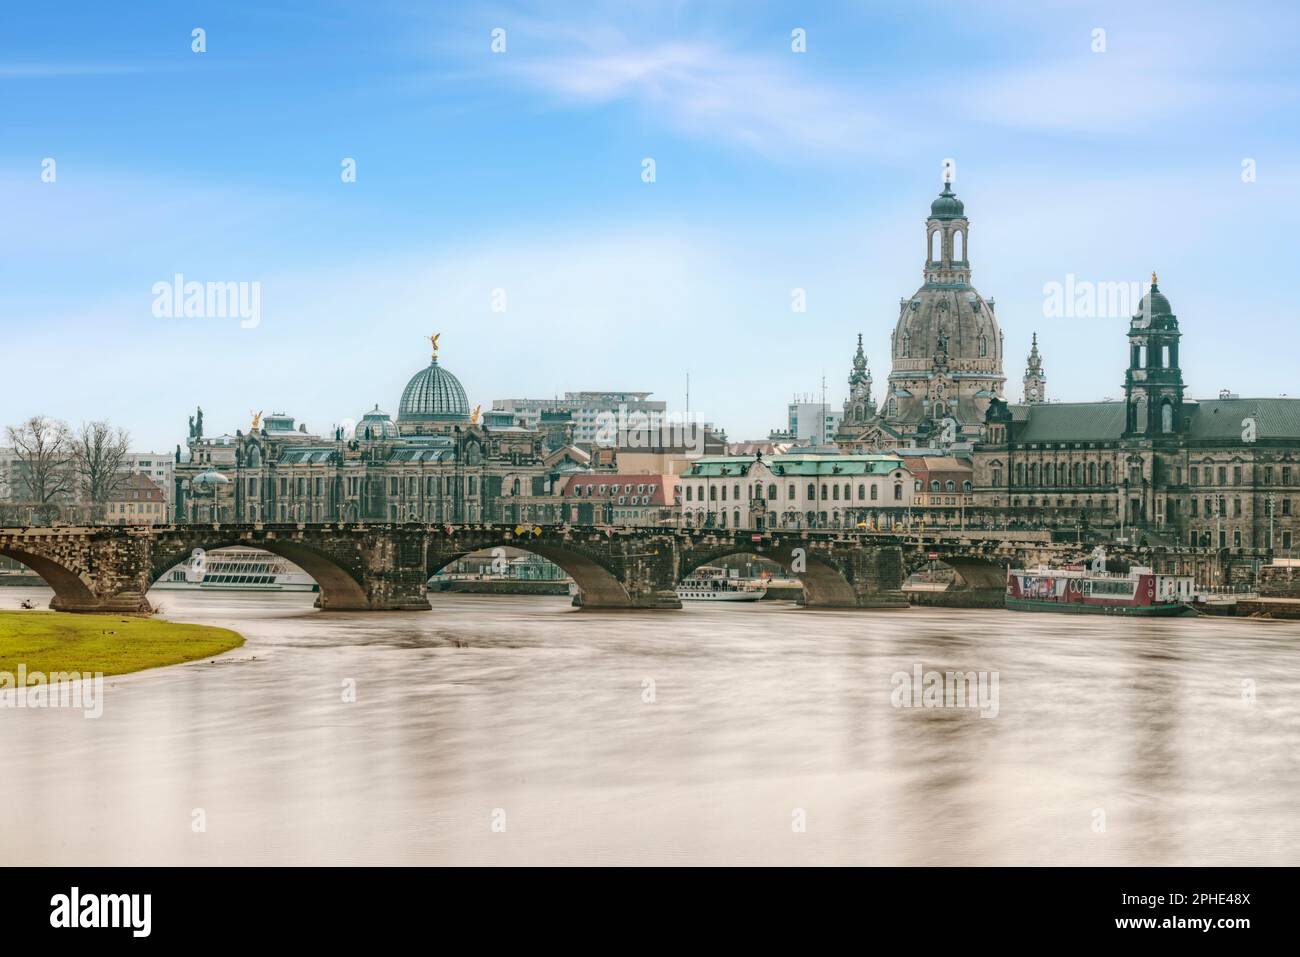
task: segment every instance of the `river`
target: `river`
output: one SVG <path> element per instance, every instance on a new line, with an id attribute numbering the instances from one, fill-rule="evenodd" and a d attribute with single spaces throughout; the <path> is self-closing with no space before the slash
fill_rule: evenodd
<path id="1" fill-rule="evenodd" d="M 247 636 L 247 645 L 217 659 L 105 680 L 103 716 L 94 721 L 73 710 L 0 709 L 2 858 L 10 865 L 615 863 L 1060 864 L 1300 864 L 1300 624 L 1229 619 L 1131 620 L 918 608 L 889 612 L 805 611 L 785 603 L 691 604 L 680 612 L 578 612 L 562 598 L 431 595 L 432 613 L 317 613 L 306 594 L 263 596 L 154 592 L 165 618 L 227 626 Z M 919 672 L 978 672 L 985 680 L 983 706 L 929 707 L 896 689 Z M 4 587 L 0 609 L 50 597 L 47 589 Z"/>

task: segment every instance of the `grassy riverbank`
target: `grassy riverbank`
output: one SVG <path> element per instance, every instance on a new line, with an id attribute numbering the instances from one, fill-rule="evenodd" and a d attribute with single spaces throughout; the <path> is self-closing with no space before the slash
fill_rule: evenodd
<path id="1" fill-rule="evenodd" d="M 116 675 L 207 658 L 244 645 L 244 637 L 222 628 L 141 618 L 68 613 L 24 611 L 20 612 L 0 612 L 0 672 L 17 673 L 20 665 L 25 665 L 27 674 L 76 671 Z"/>

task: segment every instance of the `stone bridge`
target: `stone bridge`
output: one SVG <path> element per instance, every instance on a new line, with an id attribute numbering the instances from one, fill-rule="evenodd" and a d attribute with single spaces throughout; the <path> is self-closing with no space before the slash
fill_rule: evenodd
<path id="1" fill-rule="evenodd" d="M 701 529 L 555 525 L 257 524 L 0 528 L 0 553 L 33 568 L 55 592 L 52 609 L 83 612 L 150 613 L 147 594 L 152 584 L 199 549 L 207 551 L 234 545 L 262 549 L 293 561 L 320 584 L 319 607 L 332 611 L 429 610 L 426 582 L 434 573 L 469 553 L 501 546 L 520 548 L 556 563 L 577 583 L 584 608 L 680 608 L 674 586 L 696 568 L 733 554 L 754 553 L 778 562 L 803 583 L 808 608 L 887 608 L 907 605 L 901 586 L 907 574 L 936 556 L 956 570 L 958 588 L 1001 591 L 1006 565 L 1066 560 L 1086 554 L 1091 546 L 1054 544 L 1042 537 L 903 536 L 847 530 L 797 530 L 765 533 Z"/>

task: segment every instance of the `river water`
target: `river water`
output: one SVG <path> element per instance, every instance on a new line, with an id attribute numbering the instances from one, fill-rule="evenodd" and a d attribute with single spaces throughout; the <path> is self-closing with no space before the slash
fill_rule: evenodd
<path id="1" fill-rule="evenodd" d="M 1300 864 L 1300 623 L 1212 619 L 1158 621 L 927 609 L 884 612 L 804 611 L 786 603 L 692 604 L 680 612 L 577 613 L 563 598 L 432 595 L 432 613 L 317 613 L 310 595 L 251 596 L 168 592 L 150 596 L 171 619 L 227 626 L 247 636 L 246 646 L 214 660 L 105 679 L 103 716 L 94 721 L 73 710 L 1 709 L 0 858 L 7 864 L 691 863 L 994 864 Z M 983 672 L 985 698 L 932 708 L 901 685 L 919 672 Z M 25 596 L 48 602 L 48 589 L 0 587 L 0 608 L 15 608 Z"/>

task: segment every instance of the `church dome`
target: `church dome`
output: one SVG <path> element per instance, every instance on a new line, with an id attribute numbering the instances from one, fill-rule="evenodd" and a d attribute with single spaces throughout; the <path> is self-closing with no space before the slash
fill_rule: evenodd
<path id="1" fill-rule="evenodd" d="M 952 191 L 950 183 L 945 182 L 943 192 L 932 202 L 931 211 L 931 219 L 950 220 L 964 217 L 964 203 L 956 197 Z"/>
<path id="2" fill-rule="evenodd" d="M 1153 272 L 1153 282 L 1147 294 L 1140 300 L 1138 313 L 1142 316 L 1173 316 L 1172 309 L 1167 298 L 1160 291 L 1155 282 L 1155 276 Z"/>
<path id="3" fill-rule="evenodd" d="M 405 388 L 400 401 L 398 416 L 398 422 L 448 422 L 469 421 L 470 411 L 465 391 L 457 377 L 440 366 L 435 355 L 429 365 L 411 378 Z"/>
<path id="4" fill-rule="evenodd" d="M 380 410 L 377 404 L 372 410 L 364 414 L 355 427 L 353 437 L 358 440 L 367 438 L 378 439 L 398 436 L 398 429 L 396 425 L 388 415 Z"/>

